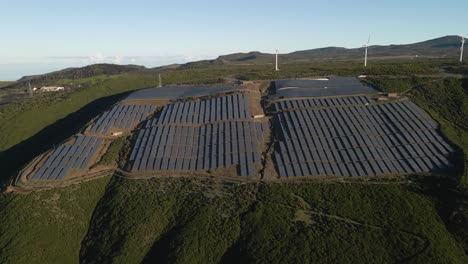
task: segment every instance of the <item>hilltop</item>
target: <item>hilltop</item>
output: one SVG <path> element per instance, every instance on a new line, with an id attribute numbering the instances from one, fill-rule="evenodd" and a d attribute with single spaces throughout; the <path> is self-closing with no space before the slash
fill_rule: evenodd
<path id="1" fill-rule="evenodd" d="M 15 82 L 2 88 L 6 89 L 10 89 L 24 87 L 30 82 L 32 86 L 54 81 L 59 80 L 74 80 L 92 77 L 102 75 L 116 75 L 118 74 L 134 72 L 134 73 L 147 71 L 150 70 L 143 66 L 133 65 L 100 64 L 94 64 L 83 67 L 70 68 L 48 73 L 37 75 L 25 76 L 19 79 Z"/>
<path id="2" fill-rule="evenodd" d="M 200 68 L 211 66 L 253 64 L 270 64 L 274 62 L 274 54 L 253 51 L 246 53 L 237 53 L 222 55 L 215 59 L 196 61 L 183 64 L 173 64 L 150 68 L 144 66 L 134 65 L 97 64 L 76 68 L 71 68 L 39 75 L 25 76 L 13 83 L 2 88 L 24 88 L 29 81 L 32 85 L 64 79 L 70 80 L 90 77 L 102 75 L 115 75 L 123 73 L 154 73 L 177 69 L 187 69 Z M 379 59 L 394 59 L 423 58 L 456 58 L 459 56 L 460 40 L 459 36 L 446 36 L 411 44 L 387 45 L 373 45 L 369 47 L 369 51 L 370 60 Z M 284 54 L 280 54 L 281 63 L 304 63 L 316 61 L 333 60 L 353 60 L 362 59 L 364 48 L 327 47 L 322 48 L 312 49 L 292 52 Z"/>
<path id="3" fill-rule="evenodd" d="M 457 58 L 460 47 L 460 37 L 456 36 L 447 36 L 411 44 L 387 45 L 371 45 L 368 51 L 370 57 L 386 58 L 419 57 L 444 58 Z M 364 52 L 364 48 L 327 47 L 321 48 L 298 51 L 284 54 L 280 54 L 281 63 L 287 63 L 302 62 L 320 60 L 336 59 L 340 60 L 353 59 L 362 59 Z M 274 54 L 265 53 L 255 51 L 247 53 L 237 53 L 220 56 L 214 60 L 208 60 L 185 64 L 183 67 L 188 67 L 236 63 L 264 63 L 268 62 L 272 63 Z"/>

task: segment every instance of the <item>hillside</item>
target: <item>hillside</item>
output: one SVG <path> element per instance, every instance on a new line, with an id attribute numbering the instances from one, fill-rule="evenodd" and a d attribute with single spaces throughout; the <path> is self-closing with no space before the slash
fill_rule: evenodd
<path id="1" fill-rule="evenodd" d="M 104 64 L 94 64 L 83 67 L 77 68 L 69 68 L 62 70 L 43 74 L 39 75 L 25 76 L 10 85 L 2 87 L 7 89 L 27 87 L 27 83 L 30 82 L 32 86 L 46 83 L 50 82 L 64 79 L 71 80 L 75 80 L 97 76 L 102 75 L 115 75 L 125 73 L 136 72 L 141 72 L 148 71 L 147 67 L 135 65 L 126 65 Z"/>
<path id="2" fill-rule="evenodd" d="M 460 37 L 456 36 L 446 36 L 443 37 L 412 44 L 391 45 L 385 46 L 371 45 L 368 51 L 370 57 L 413 57 L 417 56 L 422 57 L 453 58 L 459 57 L 460 41 Z M 327 47 L 315 49 L 297 51 L 285 54 L 280 54 L 282 63 L 287 63 L 305 61 L 309 61 L 325 59 L 355 59 L 362 58 L 364 53 L 364 48 L 359 48 Z M 268 61 L 272 61 L 274 54 L 270 54 L 258 52 L 252 52 L 248 53 L 239 53 L 221 56 L 211 62 L 212 64 L 223 63 L 262 63 Z"/>
<path id="3" fill-rule="evenodd" d="M 231 263 L 235 262 L 272 263 L 306 262 L 315 263 L 466 263 L 468 248 L 468 215 L 466 158 L 468 133 L 465 124 L 467 113 L 467 79 L 439 76 L 442 67 L 461 67 L 462 72 L 467 68 L 445 60 L 424 60 L 426 61 L 382 62 L 372 64 L 368 70 L 372 75 L 370 81 L 384 91 L 408 91 L 407 95 L 440 123 L 445 136 L 460 149 L 459 163 L 452 182 L 445 179 L 425 180 L 415 177 L 361 181 L 357 180 L 320 182 L 316 181 L 275 183 L 222 181 L 212 178 L 162 177 L 150 179 L 126 179 L 116 175 L 106 175 L 98 179 L 67 187 L 25 194 L 0 194 L 0 263 Z M 2 135 L 0 139 L 1 163 L 3 181 L 36 155 L 80 130 L 94 117 L 132 90 L 157 85 L 155 74 L 132 72 L 110 76 L 103 75 L 77 80 L 85 85 L 79 89 L 54 95 L 48 94 L 21 103 L 9 105 L 0 116 Z M 164 83 L 215 83 L 232 76 L 244 80 L 263 80 L 330 75 L 354 76 L 362 72 L 361 63 L 348 62 L 297 64 L 285 65 L 281 72 L 273 72 L 268 65 L 228 65 L 164 70 L 163 77 Z M 389 73 L 399 77 L 388 77 Z"/>

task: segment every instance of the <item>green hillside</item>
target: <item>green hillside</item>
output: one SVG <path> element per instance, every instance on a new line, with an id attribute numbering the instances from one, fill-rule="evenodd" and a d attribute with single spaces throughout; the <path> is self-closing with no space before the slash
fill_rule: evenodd
<path id="1" fill-rule="evenodd" d="M 434 208 L 431 198 L 397 184 L 322 184 L 318 183 L 296 184 L 221 184 L 208 180 L 204 181 L 184 179 L 158 179 L 139 181 L 115 179 L 99 204 L 81 250 L 82 260 L 87 263 L 115 262 L 120 263 L 158 262 L 171 263 L 262 262 L 284 263 L 299 262 L 336 263 L 379 263 L 408 260 L 417 263 L 426 263 L 430 260 L 440 263 L 462 263 L 464 253 L 461 247 L 449 234 Z"/>
<path id="2" fill-rule="evenodd" d="M 448 172 L 447 178 L 423 179 L 412 177 L 387 180 L 329 182 L 309 181 L 298 183 L 247 183 L 222 181 L 212 178 L 165 177 L 141 180 L 130 180 L 114 175 L 63 188 L 24 194 L 0 194 L 0 263 L 226 263 L 263 262 L 282 263 L 301 262 L 312 263 L 467 263 L 468 242 L 467 153 L 468 132 L 466 128 L 468 81 L 454 76 L 441 74 L 443 67 L 462 67 L 443 60 L 420 61 L 394 61 L 380 62 L 369 67 L 370 81 L 385 91 L 406 91 L 407 96 L 431 114 L 441 125 L 444 135 L 458 147 L 455 170 Z M 104 75 L 78 80 L 84 87 L 69 92 L 39 96 L 24 102 L 9 105 L 0 116 L 0 165 L 4 181 L 37 154 L 80 130 L 93 117 L 124 96 L 127 91 L 155 85 L 158 77 L 150 73 L 126 73 L 110 76 Z M 353 62 L 284 64 L 280 72 L 273 72 L 270 65 L 235 66 L 224 65 L 162 70 L 164 84 L 223 82 L 227 77 L 251 80 L 336 75 L 355 75 L 363 72 L 361 64 Z M 103 161 L 107 164 L 118 156 L 117 151 L 111 151 Z M 117 150 L 124 145 L 123 141 L 115 144 Z"/>

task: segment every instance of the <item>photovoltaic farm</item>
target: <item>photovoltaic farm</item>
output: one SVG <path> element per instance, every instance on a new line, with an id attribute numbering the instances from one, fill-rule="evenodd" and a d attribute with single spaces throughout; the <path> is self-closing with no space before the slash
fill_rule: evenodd
<path id="1" fill-rule="evenodd" d="M 145 120 L 152 114 L 156 111 L 156 106 L 150 105 L 124 105 L 120 104 L 112 107 L 112 110 L 106 111 L 98 118 L 94 124 L 90 126 L 87 132 L 91 134 L 106 134 L 112 131 L 116 131 L 129 130 L 133 129 L 136 125 Z"/>
<path id="2" fill-rule="evenodd" d="M 301 176 L 368 176 L 432 172 L 450 167 L 449 156 L 455 151 L 438 132 L 438 124 L 420 108 L 410 101 L 402 100 L 383 103 L 377 102 L 366 95 L 355 96 L 299 99 L 295 100 L 283 100 L 274 102 L 276 112 L 274 116 L 273 123 L 276 140 L 273 158 L 279 177 L 283 178 Z"/>
<path id="3" fill-rule="evenodd" d="M 50 156 L 47 157 L 45 161 L 35 173 L 32 179 L 39 180 L 63 180 L 64 178 L 70 170 L 84 170 L 88 168 L 91 160 L 100 148 L 103 139 L 90 136 L 77 135 L 72 144 L 62 144 L 51 152 Z"/>
<path id="4" fill-rule="evenodd" d="M 146 171 L 204 171 L 212 169 L 235 167 L 238 175 L 245 176 L 253 176 L 255 172 L 255 164 L 260 161 L 259 143 L 263 142 L 263 134 L 267 128 L 266 123 L 253 122 L 250 117 L 248 98 L 248 94 L 235 94 L 204 100 L 170 104 L 163 108 L 159 117 L 149 120 L 145 129 L 140 130 L 130 157 L 131 171 L 135 172 Z"/>
<path id="5" fill-rule="evenodd" d="M 265 118 L 259 90 L 256 95 L 242 86 L 175 86 L 138 90 L 128 96 L 98 117 L 79 135 L 32 162 L 28 178 L 34 180 L 64 180 L 93 173 L 92 169 L 116 136 L 131 136 L 129 153 L 121 169 L 131 176 L 206 174 L 270 179 L 274 178 L 285 179 L 294 177 L 335 176 L 372 176 L 438 172 L 451 167 L 451 156 L 455 151 L 440 134 L 438 124 L 418 106 L 404 98 L 380 101 L 376 90 L 363 84 L 356 78 L 336 77 L 316 80 L 283 80 L 274 82 L 268 95 L 263 98 L 269 113 Z M 271 169 L 266 170 L 266 160 L 272 161 Z M 153 100 L 164 100 L 158 103 Z"/>

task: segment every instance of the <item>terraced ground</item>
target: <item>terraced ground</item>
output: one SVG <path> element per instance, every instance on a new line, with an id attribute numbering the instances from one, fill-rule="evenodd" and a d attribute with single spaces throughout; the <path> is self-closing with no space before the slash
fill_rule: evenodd
<path id="1" fill-rule="evenodd" d="M 336 181 L 304 181 L 291 183 L 244 183 L 236 181 L 222 181 L 212 178 L 163 177 L 151 179 L 130 179 L 110 175 L 76 185 L 26 194 L 1 194 L 0 199 L 0 263 L 130 263 L 171 262 L 186 263 L 243 262 L 378 263 L 466 263 L 468 248 L 468 221 L 466 192 L 467 180 L 465 170 L 468 133 L 464 125 L 468 115 L 467 81 L 463 79 L 437 79 L 432 82 L 413 76 L 413 72 L 432 72 L 442 65 L 430 60 L 417 65 L 387 62 L 369 70 L 380 75 L 375 75 L 371 80 L 386 90 L 422 85 L 410 90 L 407 95 L 434 118 L 441 126 L 442 133 L 457 147 L 456 169 L 446 178 L 422 178 L 411 176 L 369 181 L 350 180 Z M 140 77 L 123 75 L 100 81 L 82 90 L 60 95 L 52 106 L 45 97 L 4 111 L 0 120 L 0 126 L 5 127 L 0 164 L 12 172 L 38 154 L 79 131 L 90 120 L 124 95 L 102 99 L 89 105 L 96 97 L 132 89 L 131 83 Z M 170 73 L 196 82 L 231 75 L 236 71 L 243 75 L 262 79 L 271 77 L 270 69 L 254 66 L 247 71 L 236 68 L 196 69 Z M 328 65 L 318 69 L 317 65 L 285 67 L 279 78 L 314 75 L 318 72 L 334 72 L 353 71 L 353 65 L 335 64 L 335 69 Z M 26 117 L 39 109 L 49 115 L 37 115 L 32 125 L 19 136 L 13 136 L 15 128 L 28 125 Z M 113 147 L 105 162 L 117 162 L 121 153 L 116 148 L 126 149 L 124 139 Z M 393 79 L 382 76 L 389 72 L 399 72 L 402 67 L 410 78 Z M 7 124 L 12 122 L 15 108 L 18 118 L 11 129 Z M 66 131 L 65 135 L 57 135 L 56 129 Z M 91 95 L 87 100 L 82 100 L 84 94 Z M 68 107 L 71 100 L 75 107 Z M 78 115 L 71 113 L 79 109 Z"/>

